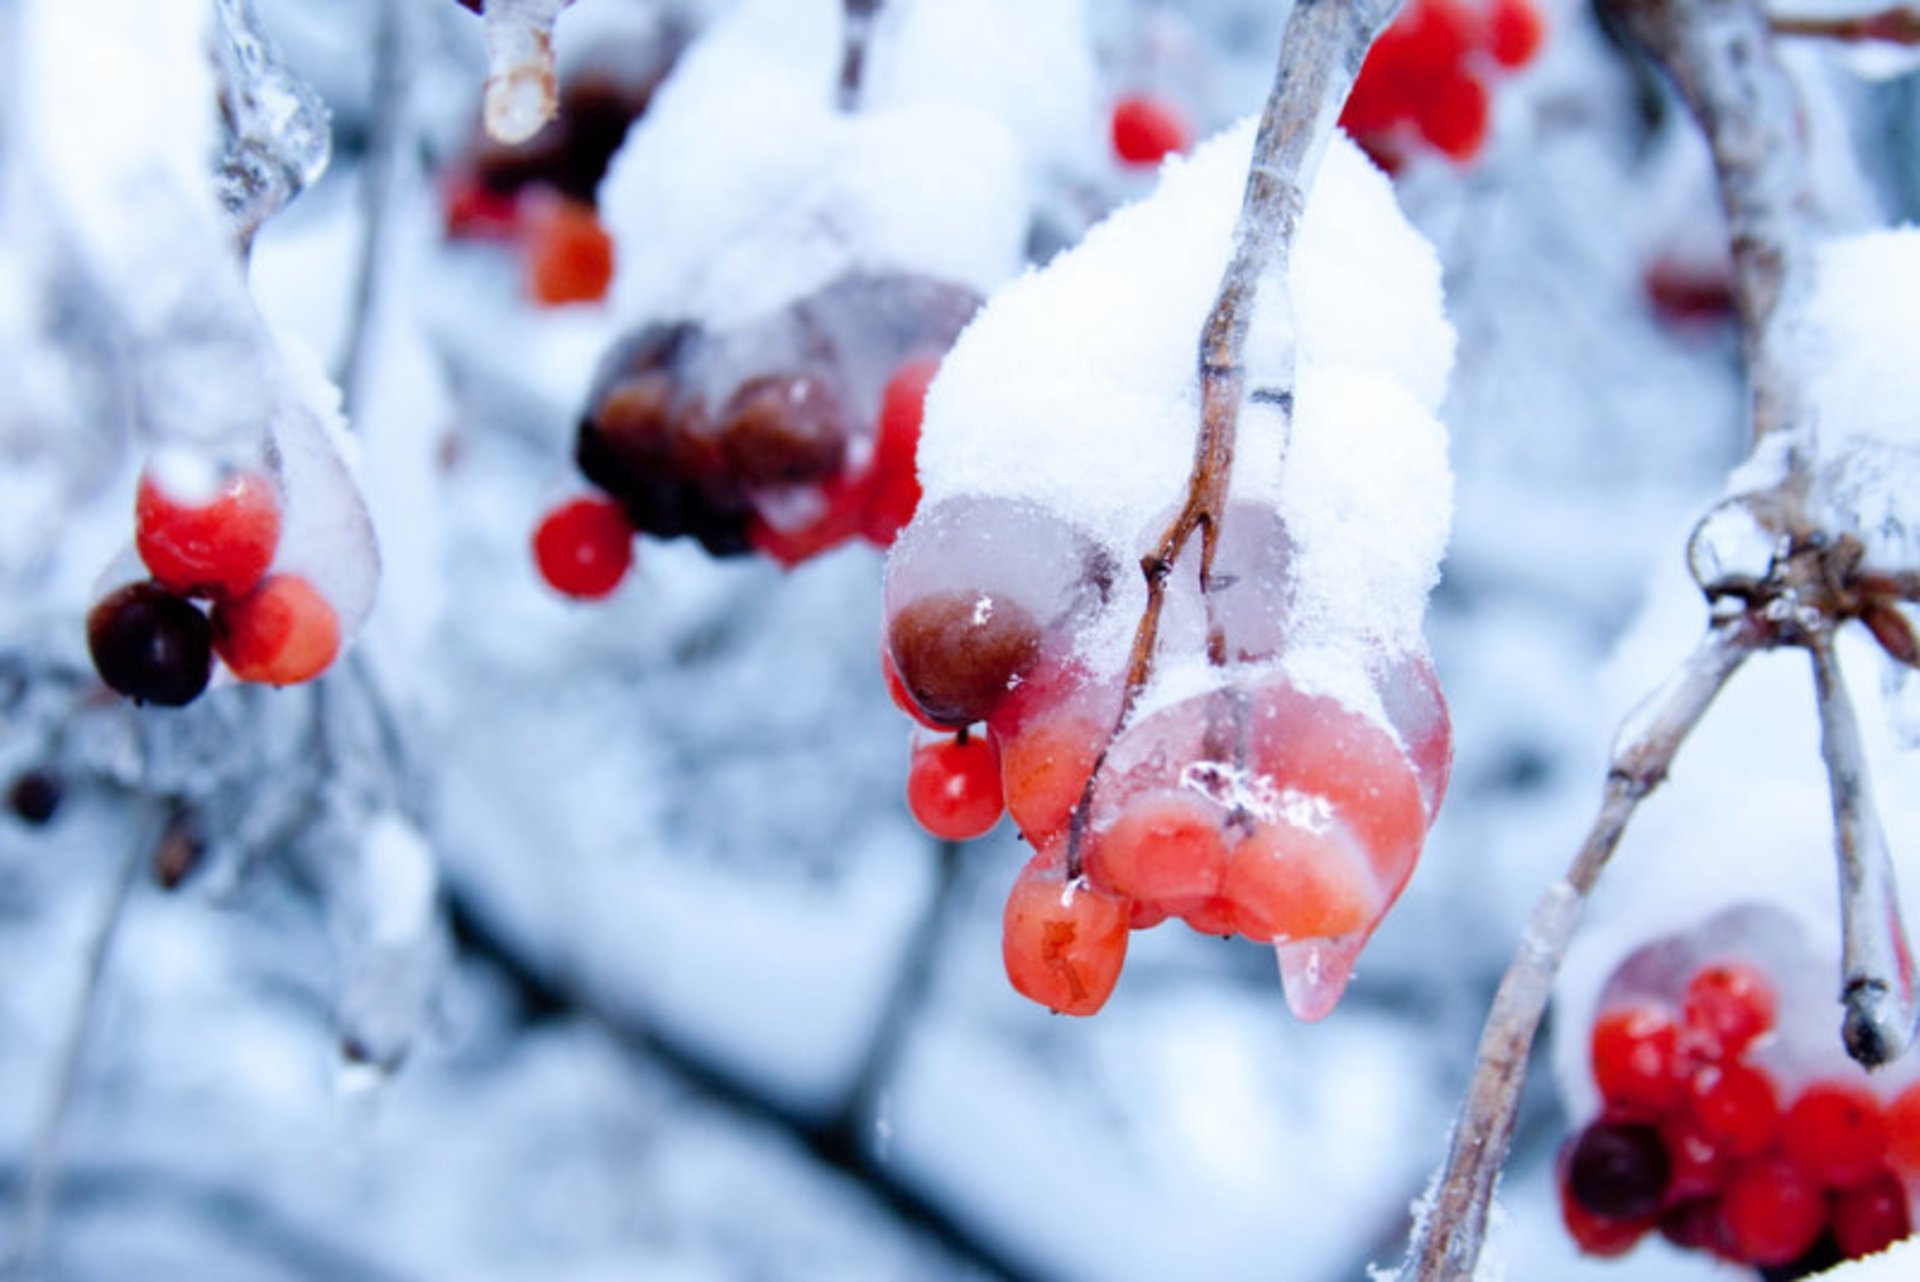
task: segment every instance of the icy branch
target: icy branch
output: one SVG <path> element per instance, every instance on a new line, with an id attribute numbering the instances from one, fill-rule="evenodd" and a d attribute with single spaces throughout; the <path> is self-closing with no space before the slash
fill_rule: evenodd
<path id="1" fill-rule="evenodd" d="M 1881 11 L 1843 16 L 1804 15 L 1800 16 L 1775 15 L 1771 20 L 1773 30 L 1779 35 L 1818 38 L 1842 41 L 1888 43 L 1907 46 L 1920 45 L 1920 7 L 1898 6 Z"/>
<path id="2" fill-rule="evenodd" d="M 1756 443 L 1784 433 L 1791 456 L 1803 461 L 1813 445 L 1797 323 L 1810 282 L 1809 232 L 1812 202 L 1798 96 L 1774 49 L 1768 17 L 1753 0 L 1612 0 L 1627 28 L 1672 79 L 1708 139 L 1731 238 L 1734 295 L 1752 396 L 1752 434 Z"/>
<path id="3" fill-rule="evenodd" d="M 1662 782 L 1682 742 L 1744 659 L 1767 643 L 1770 634 L 1753 616 L 1744 614 L 1716 624 L 1679 670 L 1627 721 L 1615 745 L 1601 808 L 1565 878 L 1548 888 L 1529 917 L 1518 952 L 1501 981 L 1483 1031 L 1471 1085 L 1454 1128 L 1448 1156 L 1411 1241 L 1403 1275 L 1421 1282 L 1464 1282 L 1472 1277 L 1484 1243 L 1495 1186 L 1510 1144 L 1529 1053 L 1561 963 L 1588 896 L 1640 802 Z"/>
<path id="4" fill-rule="evenodd" d="M 1827 632 L 1809 640 L 1822 733 L 1821 750 L 1829 776 L 1842 900 L 1844 1036 L 1850 1055 L 1871 1069 L 1900 1056 L 1913 1042 L 1920 1010 L 1916 1003 L 1914 963 L 1899 911 L 1897 893 L 1887 843 L 1873 801 L 1866 761 L 1854 712 Z"/>
<path id="5" fill-rule="evenodd" d="M 482 12 L 490 72 L 485 87 L 483 114 L 487 133 L 499 143 L 514 144 L 526 141 L 553 117 L 558 107 L 558 91 L 552 35 L 554 21 L 571 0 L 488 0 Z"/>
<path id="6" fill-rule="evenodd" d="M 884 0 L 844 0 L 843 46 L 838 88 L 838 103 L 843 110 L 851 111 L 857 108 L 861 93 L 867 53 L 876 17 Z"/>
<path id="7" fill-rule="evenodd" d="M 331 155 L 330 115 L 314 88 L 288 71 L 274 46 L 260 33 L 251 0 L 215 0 L 215 59 L 220 81 L 220 109 L 227 145 L 218 167 L 218 197 L 243 253 L 260 226 L 324 174 Z"/>

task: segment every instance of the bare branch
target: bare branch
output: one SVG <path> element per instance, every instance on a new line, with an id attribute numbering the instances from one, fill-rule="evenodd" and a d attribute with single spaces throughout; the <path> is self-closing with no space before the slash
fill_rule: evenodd
<path id="1" fill-rule="evenodd" d="M 1844 1038 L 1850 1055 L 1869 1069 L 1884 1065 L 1904 1053 L 1912 1044 L 1920 1017 L 1912 955 L 1900 914 L 1897 891 L 1887 843 L 1873 800 L 1866 760 L 1854 711 L 1827 631 L 1809 639 L 1822 732 L 1821 748 L 1830 781 L 1842 906 L 1842 999 L 1845 1005 Z"/>
<path id="2" fill-rule="evenodd" d="M 385 255 L 391 218 L 392 191 L 409 133 L 404 70 L 408 64 L 406 17 L 399 0 L 379 0 L 375 24 L 371 125 L 367 149 L 360 176 L 362 227 L 348 329 L 337 380 L 343 396 L 343 412 L 351 426 L 361 403 L 366 349 L 372 326 L 381 263 Z"/>
<path id="3" fill-rule="evenodd" d="M 1909 46 L 1920 45 L 1920 7 L 1897 6 L 1877 12 L 1842 16 L 1805 15 L 1799 16 L 1775 15 L 1771 20 L 1773 30 L 1777 35 L 1855 42 L 1877 42 Z"/>
<path id="4" fill-rule="evenodd" d="M 1676 673 L 1625 724 L 1615 746 L 1601 808 L 1565 878 L 1550 886 L 1531 913 L 1518 951 L 1499 986 L 1481 1038 L 1474 1075 L 1425 1216 L 1417 1223 L 1405 1264 L 1417 1282 L 1461 1282 L 1472 1277 L 1483 1246 L 1495 1186 L 1509 1148 L 1529 1054 L 1558 971 L 1589 894 L 1640 802 L 1662 782 L 1682 742 L 1744 659 L 1767 643 L 1768 633 L 1753 616 L 1744 614 L 1716 624 Z"/>

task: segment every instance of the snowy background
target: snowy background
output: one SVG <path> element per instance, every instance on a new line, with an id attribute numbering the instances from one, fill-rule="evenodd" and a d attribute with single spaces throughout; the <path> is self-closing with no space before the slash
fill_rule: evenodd
<path id="1" fill-rule="evenodd" d="M 1417 872 L 1332 1017 L 1308 1027 L 1287 1015 L 1268 950 L 1166 927 L 1138 935 L 1114 1000 L 1093 1020 L 1053 1018 L 1007 988 L 998 952 L 1001 902 L 1026 853 L 1009 827 L 953 853 L 918 832 L 902 803 L 908 729 L 878 680 L 881 554 L 852 546 L 791 571 L 648 541 L 632 578 L 606 603 L 564 603 L 536 579 L 526 541 L 542 510 L 574 489 L 571 432 L 598 354 L 722 236 L 788 237 L 753 211 L 788 188 L 773 78 L 681 88 L 671 117 L 713 124 L 648 142 L 668 175 L 622 156 L 608 203 L 623 262 L 612 307 L 530 308 L 506 251 L 443 239 L 435 175 L 471 145 L 486 61 L 477 20 L 445 0 L 392 0 L 406 54 L 396 96 L 377 109 L 376 2 L 259 0 L 262 26 L 333 111 L 332 167 L 254 241 L 250 286 L 275 341 L 339 372 L 351 338 L 367 159 L 399 132 L 363 354 L 345 393 L 352 453 L 380 541 L 380 598 L 341 673 L 311 690 L 217 688 L 188 712 L 136 718 L 90 681 L 79 620 L 125 541 L 138 457 L 171 427 L 114 403 L 121 349 L 170 304 L 156 262 L 191 284 L 210 226 L 86 184 L 208 155 L 194 111 L 89 112 L 121 90 L 192 96 L 191 40 L 138 3 L 0 2 L 0 55 L 34 70 L 0 95 L 0 363 L 13 392 L 0 431 L 0 776 L 52 768 L 69 792 L 47 827 L 0 820 L 0 1225 L 19 1215 L 96 926 L 123 872 L 168 820 L 142 792 L 192 800 L 207 847 L 198 870 L 169 892 L 137 868 L 74 1089 L 45 1273 L 56 1278 L 357 1279 L 1352 1278 L 1399 1257 L 1409 1207 L 1440 1157 L 1487 1001 L 1529 905 L 1569 859 L 1596 803 L 1610 727 L 1684 652 L 1705 614 L 1680 570 L 1686 532 L 1743 452 L 1737 340 L 1725 318 L 1662 315 L 1645 284 L 1656 263 L 1711 281 L 1725 257 L 1704 147 L 1584 7 L 1549 2 L 1544 55 L 1496 90 L 1493 139 L 1469 168 L 1421 157 L 1395 181 L 1402 211 L 1437 246 L 1458 352 L 1444 404 L 1456 497 L 1451 543 L 1426 626 L 1456 728 L 1453 787 Z M 1259 108 L 1283 15 L 1255 2 L 1119 3 L 1003 0 L 956 22 L 952 0 L 899 0 L 926 28 L 873 66 L 880 104 L 977 120 L 973 201 L 868 200 L 894 255 L 1002 278 L 1150 180 L 1113 168 L 1098 132 L 1107 97 L 1144 81 L 1180 97 L 1209 131 Z M 1834 892 L 1809 685 L 1787 654 L 1738 679 L 1663 800 L 1630 834 L 1568 977 L 1595 986 L 1627 951 L 1745 896 L 1801 905 Z M 1920 213 L 1920 78 L 1798 49 L 1828 228 L 1887 226 Z M 1581 1262 L 1558 1223 L 1550 1165 L 1584 1084 L 1542 1062 L 1521 1117 L 1499 1247 L 1515 1279 L 1706 1278 L 1717 1267 L 1650 1241 L 1622 1265 Z M 1893 843 L 1920 888 L 1920 766 L 1887 735 L 1876 654 L 1849 650 Z M 562 66 L 677 22 L 695 31 L 734 6 L 585 0 L 559 20 Z M 198 387 L 202 440 L 264 392 L 226 349 Z M 914 148 L 824 141 L 856 190 L 886 192 Z M 785 7 L 801 38 L 764 41 L 794 69 L 822 56 L 811 3 Z M 648 182 L 695 185 L 709 218 L 648 217 Z"/>

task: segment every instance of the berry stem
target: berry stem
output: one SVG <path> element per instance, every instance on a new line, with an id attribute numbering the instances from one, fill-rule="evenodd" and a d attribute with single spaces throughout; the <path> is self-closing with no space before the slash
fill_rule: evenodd
<path id="1" fill-rule="evenodd" d="M 1885 834 L 1873 802 L 1866 760 L 1853 707 L 1833 649 L 1831 633 L 1822 631 L 1808 640 L 1821 727 L 1821 754 L 1826 765 L 1832 798 L 1842 911 L 1842 998 L 1845 1008 L 1843 1031 L 1848 1053 L 1867 1068 L 1878 1068 L 1903 1054 L 1913 1042 L 1920 1010 L 1916 1002 L 1914 963 L 1898 907 L 1898 897 Z"/>
<path id="2" fill-rule="evenodd" d="M 859 108 L 867 55 L 876 18 L 885 0 L 844 0 L 843 46 L 838 86 L 838 104 L 841 110 L 851 113 Z"/>
<path id="3" fill-rule="evenodd" d="M 1292 308 L 1287 283 L 1292 246 L 1310 187 L 1330 137 L 1370 46 L 1399 10 L 1400 0 L 1300 0 L 1288 16 L 1272 86 L 1259 124 L 1228 265 L 1200 336 L 1197 366 L 1202 415 L 1184 502 L 1141 563 L 1148 594 L 1130 649 L 1120 710 L 1074 814 L 1067 858 L 1068 878 L 1080 876 L 1084 822 L 1111 743 L 1121 730 L 1150 679 L 1167 579 L 1196 531 L 1201 535 L 1200 586 L 1209 617 L 1208 658 L 1216 667 L 1227 664 L 1225 633 L 1208 589 L 1232 471 L 1239 410 L 1246 393 L 1245 342 L 1262 281 L 1270 277 L 1280 284 L 1263 305 L 1281 309 L 1287 317 L 1286 386 L 1262 391 L 1290 423 L 1292 404 Z"/>
<path id="4" fill-rule="evenodd" d="M 1770 20 L 1775 35 L 1814 38 L 1853 42 L 1877 42 L 1908 46 L 1920 45 L 1920 7 L 1898 5 L 1880 11 L 1843 16 L 1799 15 L 1775 15 Z"/>
<path id="5" fill-rule="evenodd" d="M 1452 1133 L 1448 1155 L 1435 1183 L 1427 1214 L 1419 1219 L 1409 1246 L 1406 1275 L 1421 1282 L 1461 1282 L 1472 1277 L 1485 1239 L 1493 1191 L 1511 1141 L 1529 1054 L 1561 963 L 1590 893 L 1641 801 L 1663 781 L 1679 747 L 1741 662 L 1767 643 L 1769 634 L 1752 616 L 1743 614 L 1716 624 L 1673 676 L 1629 719 L 1614 749 L 1598 814 L 1566 876 L 1549 887 L 1530 914 L 1518 950 L 1499 985 L 1481 1037 L 1474 1076 Z"/>

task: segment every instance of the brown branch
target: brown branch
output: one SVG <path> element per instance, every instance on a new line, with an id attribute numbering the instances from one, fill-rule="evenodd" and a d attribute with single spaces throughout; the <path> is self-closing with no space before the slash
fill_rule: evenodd
<path id="1" fill-rule="evenodd" d="M 1911 46 L 1920 45 L 1920 8 L 1897 6 L 1882 11 L 1845 16 L 1804 15 L 1800 16 L 1775 15 L 1770 21 L 1776 35 L 1854 42 L 1875 42 Z"/>
<path id="2" fill-rule="evenodd" d="M 1406 1275 L 1421 1282 L 1461 1282 L 1472 1277 L 1483 1246 L 1495 1187 L 1509 1148 L 1529 1054 L 1555 978 L 1590 892 L 1641 801 L 1662 782 L 1681 744 L 1744 658 L 1768 643 L 1769 633 L 1753 615 L 1743 614 L 1716 624 L 1677 672 L 1626 722 L 1616 743 L 1599 812 L 1565 878 L 1550 886 L 1529 916 L 1518 951 L 1500 983 L 1481 1038 L 1475 1072 L 1426 1212 L 1416 1225 L 1407 1256 Z"/>
<path id="3" fill-rule="evenodd" d="M 1874 805 L 1866 760 L 1855 716 L 1828 631 L 1808 638 L 1821 726 L 1821 755 L 1828 771 L 1835 825 L 1835 846 L 1840 878 L 1843 929 L 1842 998 L 1845 1008 L 1843 1031 L 1849 1054 L 1869 1069 L 1879 1067 L 1898 1057 L 1912 1044 L 1920 1015 L 1912 954 L 1899 911 L 1897 891 L 1886 839 Z"/>
<path id="4" fill-rule="evenodd" d="M 1166 586 L 1181 555 L 1197 531 L 1201 535 L 1200 590 L 1208 598 L 1210 662 L 1223 666 L 1227 651 L 1208 588 L 1232 469 L 1239 410 L 1246 392 L 1243 348 L 1263 279 L 1278 278 L 1282 289 L 1265 305 L 1285 310 L 1291 345 L 1291 302 L 1285 287 L 1293 240 L 1322 155 L 1369 47 L 1399 9 L 1399 0 L 1299 0 L 1288 17 L 1274 80 L 1257 131 L 1230 259 L 1200 338 L 1198 358 L 1201 416 L 1184 502 L 1141 563 L 1148 595 L 1131 645 L 1120 711 L 1075 811 L 1068 853 L 1068 876 L 1079 876 L 1086 819 L 1112 741 L 1119 735 L 1151 677 Z M 1283 355 L 1287 370 L 1280 399 L 1283 413 L 1291 420 L 1292 346 Z"/>

